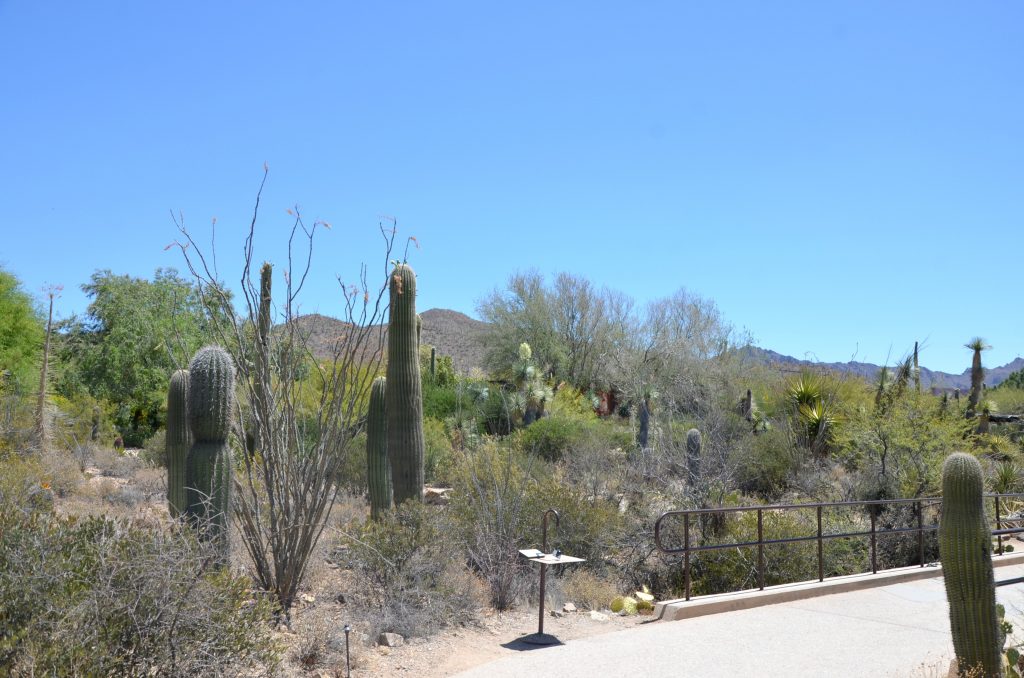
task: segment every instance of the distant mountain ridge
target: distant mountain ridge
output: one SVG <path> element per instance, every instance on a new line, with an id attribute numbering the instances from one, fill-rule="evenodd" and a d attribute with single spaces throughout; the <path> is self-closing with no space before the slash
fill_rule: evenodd
<path id="1" fill-rule="evenodd" d="M 434 308 L 422 312 L 422 342 L 436 347 L 439 354 L 451 356 L 456 370 L 462 373 L 483 368 L 485 348 L 484 344 L 488 323 L 474 319 L 458 311 Z M 857 361 L 825 363 L 799 359 L 753 345 L 740 350 L 756 364 L 773 365 L 794 370 L 805 368 L 826 369 L 859 376 L 870 381 L 877 379 L 881 366 Z M 331 342 L 346 331 L 347 323 L 317 313 L 298 318 L 299 325 L 309 332 L 314 354 L 323 357 L 329 355 Z M 969 365 L 961 374 L 952 374 L 921 367 L 922 386 L 966 390 L 970 389 L 970 370 Z M 1011 372 L 1024 369 L 1024 358 L 1018 357 L 1006 365 L 985 369 L 985 383 L 991 388 L 1004 381 Z M 965 355 L 965 363 L 970 364 L 969 356 Z"/>
<path id="2" fill-rule="evenodd" d="M 798 359 L 769 350 L 749 345 L 742 350 L 758 364 L 790 366 L 794 369 L 804 368 L 825 369 L 840 372 L 854 374 L 870 381 L 876 380 L 881 369 L 879 365 L 855 361 L 826 363 Z M 939 371 L 934 371 L 922 366 L 920 369 L 922 386 L 926 388 L 935 387 L 939 388 L 969 390 L 970 386 L 970 366 L 958 375 Z M 1024 358 L 1018 357 L 1009 363 L 1000 367 L 985 368 L 985 384 L 990 387 L 996 386 L 1006 379 L 1013 372 L 1024 368 Z M 889 365 L 891 371 L 895 365 Z"/>

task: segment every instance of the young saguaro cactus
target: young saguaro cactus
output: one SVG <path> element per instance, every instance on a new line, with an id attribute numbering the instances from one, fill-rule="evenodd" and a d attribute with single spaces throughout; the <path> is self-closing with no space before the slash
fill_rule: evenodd
<path id="1" fill-rule="evenodd" d="M 367 420 L 367 468 L 368 486 L 372 518 L 377 519 L 385 511 L 391 507 L 393 499 L 392 474 L 387 452 L 386 381 L 385 377 L 377 377 L 372 385 Z"/>
<path id="2" fill-rule="evenodd" d="M 997 613 L 993 568 L 991 558 L 991 535 L 984 515 L 982 470 L 979 461 L 969 454 L 958 452 L 949 456 L 943 465 L 942 478 L 942 508 L 939 531 L 940 556 L 949 608 L 953 642 L 961 674 L 980 666 L 984 676 L 1001 676 L 1003 639 Z"/>
<path id="3" fill-rule="evenodd" d="M 388 359 L 386 372 L 387 448 L 392 471 L 394 503 L 399 504 L 408 499 L 421 499 L 424 480 L 424 449 L 421 382 L 418 354 L 418 317 L 416 313 L 416 277 L 412 268 L 404 263 L 395 266 L 389 281 L 390 303 L 390 315 L 388 333 Z"/>
<path id="4" fill-rule="evenodd" d="M 187 413 L 187 397 L 189 381 L 189 371 L 181 369 L 174 372 L 171 377 L 168 390 L 165 453 L 168 476 L 167 487 L 168 511 L 174 519 L 182 514 L 187 506 L 186 487 L 186 463 L 192 440 Z"/>
<path id="5" fill-rule="evenodd" d="M 223 555 L 227 555 L 228 517 L 232 476 L 230 452 L 228 442 L 234 398 L 234 364 L 229 354 L 221 347 L 209 346 L 199 350 L 191 362 L 188 395 L 188 417 L 194 441 L 188 455 L 186 474 L 187 515 L 192 522 L 204 528 L 204 538 L 216 540 Z"/>

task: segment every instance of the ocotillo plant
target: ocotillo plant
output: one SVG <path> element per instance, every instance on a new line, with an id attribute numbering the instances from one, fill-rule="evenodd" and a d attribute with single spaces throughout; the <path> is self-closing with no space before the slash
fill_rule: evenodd
<path id="1" fill-rule="evenodd" d="M 385 377 L 377 377 L 372 385 L 367 418 L 367 437 L 366 446 L 368 487 L 372 518 L 377 519 L 385 511 L 391 507 L 393 499 L 392 474 L 387 452 L 386 383 Z"/>
<path id="2" fill-rule="evenodd" d="M 424 449 L 421 382 L 418 358 L 418 317 L 416 313 L 416 278 L 413 269 L 406 264 L 396 264 L 389 281 L 390 303 L 390 316 L 388 332 L 388 360 L 386 372 L 387 382 L 386 394 L 388 455 L 392 470 L 394 502 L 398 505 L 408 499 L 421 499 L 424 480 Z"/>
<path id="3" fill-rule="evenodd" d="M 686 461 L 688 480 L 691 486 L 695 486 L 699 482 L 700 474 L 700 463 L 702 439 L 699 429 L 693 428 L 687 432 L 686 443 Z"/>
<path id="4" fill-rule="evenodd" d="M 954 453 L 945 460 L 942 475 L 943 496 L 939 533 L 940 555 L 949 607 L 953 642 L 961 674 L 980 666 L 984 676 L 1000 676 L 1002 664 L 1001 652 L 1003 640 L 997 615 L 993 569 L 991 558 L 991 536 L 984 514 L 982 469 L 977 459 L 967 453 Z"/>
<path id="5" fill-rule="evenodd" d="M 228 544 L 228 516 L 232 478 L 230 453 L 228 442 L 234 398 L 234 364 L 229 354 L 218 346 L 209 346 L 199 350 L 191 362 L 188 395 L 188 417 L 194 441 L 188 455 L 186 473 L 187 515 L 191 521 L 202 529 L 202 536 L 219 542 L 220 552 L 226 559 Z"/>
<path id="6" fill-rule="evenodd" d="M 171 516 L 176 517 L 183 513 L 187 507 L 186 484 L 186 464 L 192 440 L 187 413 L 187 396 L 189 381 L 189 372 L 185 370 L 178 370 L 171 375 L 168 391 L 165 452 L 168 477 L 167 484 L 168 509 Z"/>

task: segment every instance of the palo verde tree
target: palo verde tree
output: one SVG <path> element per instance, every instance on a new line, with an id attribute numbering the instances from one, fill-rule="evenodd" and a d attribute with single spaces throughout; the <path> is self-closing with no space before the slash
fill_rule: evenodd
<path id="1" fill-rule="evenodd" d="M 140 445 L 164 423 L 166 395 L 170 376 L 175 370 L 185 367 L 196 350 L 215 338 L 212 331 L 219 310 L 206 305 L 196 285 L 184 279 L 173 269 L 158 269 L 151 280 L 115 274 L 108 270 L 97 271 L 81 289 L 92 299 L 86 313 L 63 322 L 60 358 L 65 367 L 57 388 L 63 395 L 72 396 L 77 392 L 84 392 L 113 406 L 114 421 L 128 445 Z"/>
<path id="2" fill-rule="evenodd" d="M 329 225 L 319 220 L 308 226 L 297 209 L 289 210 L 293 218 L 280 279 L 285 284 L 276 293 L 272 266 L 266 264 L 256 273 L 254 243 L 260 200 L 267 176 L 265 168 L 243 252 L 243 269 L 238 304 L 216 279 L 211 253 L 205 253 L 180 220 L 176 222 L 184 240 L 179 245 L 204 305 L 221 310 L 214 328 L 216 343 L 230 352 L 235 363 L 240 405 L 236 410 L 234 426 L 240 440 L 253 440 L 253 454 L 237 452 L 243 470 L 236 474 L 232 505 L 256 583 L 275 597 L 282 617 L 287 618 L 340 487 L 336 481 L 345 466 L 349 445 L 365 413 L 372 382 L 379 372 L 384 338 L 382 323 L 386 307 L 388 268 L 386 263 L 378 283 L 371 283 L 367 266 L 362 267 L 355 285 L 341 285 L 342 306 L 336 314 L 347 328 L 315 353 L 304 318 L 298 315 L 300 294 L 310 273 L 315 233 Z M 389 262 L 395 231 L 383 229 L 384 261 Z"/>

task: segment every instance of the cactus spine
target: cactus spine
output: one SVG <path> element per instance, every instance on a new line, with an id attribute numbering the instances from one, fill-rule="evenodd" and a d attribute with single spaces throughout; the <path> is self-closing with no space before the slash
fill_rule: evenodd
<path id="1" fill-rule="evenodd" d="M 372 518 L 377 519 L 385 511 L 391 507 L 393 499 L 392 474 L 387 451 L 386 382 L 385 377 L 377 377 L 372 384 L 367 421 L 367 475 Z"/>
<path id="2" fill-rule="evenodd" d="M 222 557 L 226 559 L 228 543 L 228 516 L 232 476 L 228 438 L 234 399 L 234 365 L 230 356 L 224 349 L 216 346 L 209 346 L 199 350 L 191 362 L 188 395 L 188 417 L 194 441 L 188 455 L 186 474 L 187 516 L 202 529 L 202 537 L 217 541 Z"/>
<path id="3" fill-rule="evenodd" d="M 945 460 L 942 476 L 943 498 L 939 532 L 940 555 L 949 608 L 953 642 L 961 673 L 980 666 L 984 676 L 1001 676 L 1001 653 L 1003 640 L 997 615 L 993 569 L 991 559 L 991 537 L 984 514 L 982 470 L 977 459 L 966 453 L 954 453 Z"/>
<path id="4" fill-rule="evenodd" d="M 687 432 L 686 443 L 686 462 L 688 479 L 691 486 L 695 486 L 699 482 L 700 474 L 700 463 L 702 439 L 699 429 L 693 428 Z"/>
<path id="5" fill-rule="evenodd" d="M 168 510 L 173 519 L 184 513 L 187 505 L 186 488 L 186 466 L 188 454 L 192 443 L 187 411 L 187 403 L 189 380 L 189 372 L 185 370 L 178 370 L 171 376 L 168 390 L 165 453 L 168 476 L 167 488 Z"/>
<path id="6" fill-rule="evenodd" d="M 424 480 L 424 446 L 422 412 L 422 396 L 418 354 L 420 321 L 416 311 L 416 278 L 413 269 L 406 264 L 397 264 L 389 280 L 390 302 L 390 317 L 388 333 L 388 360 L 386 372 L 387 448 L 392 471 L 394 500 L 397 505 L 409 499 L 421 499 Z"/>

